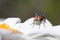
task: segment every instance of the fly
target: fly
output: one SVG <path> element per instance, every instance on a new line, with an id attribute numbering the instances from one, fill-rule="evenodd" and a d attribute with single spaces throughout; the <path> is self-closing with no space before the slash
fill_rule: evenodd
<path id="1" fill-rule="evenodd" d="M 34 18 L 33 16 L 34 20 L 32 24 L 33 24 L 33 28 L 35 25 L 39 26 L 40 29 L 40 25 L 44 20 L 44 28 L 45 26 L 45 15 L 39 11 L 40 12 L 36 12 Z"/>

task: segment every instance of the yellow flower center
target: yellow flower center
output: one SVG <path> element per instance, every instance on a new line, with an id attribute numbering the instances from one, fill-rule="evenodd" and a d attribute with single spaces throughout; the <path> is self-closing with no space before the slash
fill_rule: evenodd
<path id="1" fill-rule="evenodd" d="M 21 34 L 23 33 L 19 31 L 12 28 L 7 25 L 8 24 L 2 23 L 4 24 L 0 24 L 0 28 L 4 30 L 11 31 L 13 33 L 17 33 Z"/>

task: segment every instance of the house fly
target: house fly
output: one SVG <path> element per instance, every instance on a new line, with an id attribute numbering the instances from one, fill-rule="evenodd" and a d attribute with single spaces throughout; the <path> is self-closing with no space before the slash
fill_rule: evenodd
<path id="1" fill-rule="evenodd" d="M 33 24 L 33 26 L 34 28 L 34 25 L 38 25 L 38 27 L 44 20 L 44 28 L 45 26 L 45 16 L 42 12 L 38 11 L 37 13 L 36 11 L 34 18 L 33 16 L 34 20 L 32 24 Z M 40 28 L 41 27 L 39 27 L 39 28 Z"/>

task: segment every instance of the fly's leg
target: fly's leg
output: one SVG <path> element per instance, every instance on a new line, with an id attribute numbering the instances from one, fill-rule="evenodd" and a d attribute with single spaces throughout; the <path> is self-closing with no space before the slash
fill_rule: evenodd
<path id="1" fill-rule="evenodd" d="M 46 18 L 45 20 L 44 18 L 44 28 L 45 26 Z"/>
<path id="2" fill-rule="evenodd" d="M 40 30 L 40 20 L 38 24 L 39 28 Z"/>
<path id="3" fill-rule="evenodd" d="M 39 30 L 40 29 L 40 25 L 38 25 Z"/>
<path id="4" fill-rule="evenodd" d="M 33 28 L 35 24 L 33 20 L 33 24 L 32 28 Z"/>

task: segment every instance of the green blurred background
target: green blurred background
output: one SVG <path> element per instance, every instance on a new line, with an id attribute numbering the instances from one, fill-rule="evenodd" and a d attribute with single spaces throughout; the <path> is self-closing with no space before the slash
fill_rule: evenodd
<path id="1" fill-rule="evenodd" d="M 50 21 L 52 21 L 50 22 L 54 25 L 59 25 L 60 23 L 60 0 L 0 0 L 0 18 L 14 17 L 18 17 L 22 19 L 22 23 L 23 22 L 29 18 L 34 16 L 33 12 L 37 10 L 39 10 L 45 13 L 46 13 L 46 18 Z"/>

